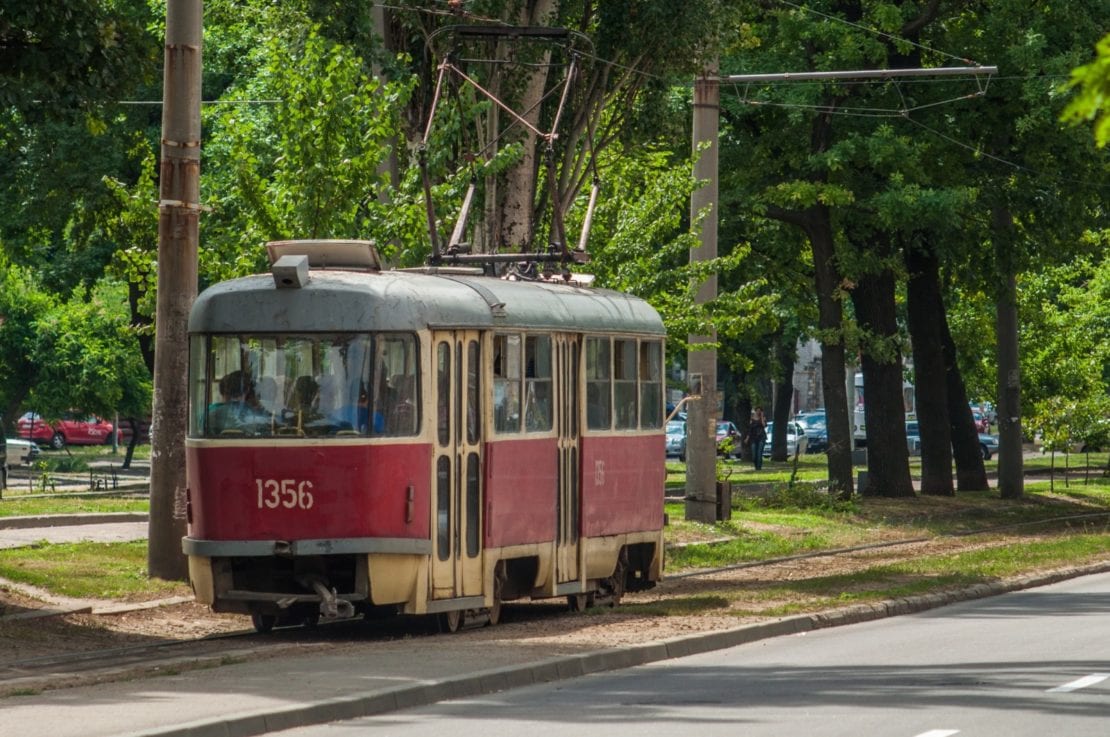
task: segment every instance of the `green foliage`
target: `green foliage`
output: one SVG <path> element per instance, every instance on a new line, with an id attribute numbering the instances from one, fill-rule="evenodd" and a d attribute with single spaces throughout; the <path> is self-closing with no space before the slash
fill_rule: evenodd
<path id="1" fill-rule="evenodd" d="M 1034 429 L 1042 433 L 1049 447 L 1059 449 L 1089 437 L 1094 441 L 1110 414 L 1110 257 L 1104 256 L 1101 262 L 1081 261 L 1024 276 L 1021 283 L 1022 365 L 1026 405 Z"/>
<path id="2" fill-rule="evenodd" d="M 688 162 L 676 161 L 668 150 L 659 144 L 625 151 L 614 145 L 602 158 L 605 175 L 603 195 L 595 213 L 589 248 L 592 258 L 588 267 L 598 278 L 598 285 L 629 292 L 649 300 L 664 318 L 672 351 L 681 350 L 690 334 L 707 334 L 711 328 L 726 336 L 748 335 L 764 325 L 774 298 L 760 292 L 760 282 L 738 280 L 736 288 L 719 290 L 716 301 L 702 305 L 694 304 L 698 285 L 711 276 L 739 274 L 750 250 L 741 246 L 716 259 L 690 263 L 688 253 L 699 244 L 697 234 L 689 230 L 685 219 L 694 183 Z M 573 216 L 568 222 L 572 231 L 576 224 Z"/>
<path id="3" fill-rule="evenodd" d="M 1096 59 L 1073 70 L 1068 88 L 1078 88 L 1075 96 L 1060 115 L 1062 120 L 1075 124 L 1089 122 L 1093 123 L 1094 138 L 1099 147 L 1105 147 L 1110 140 L 1110 34 L 1106 34 L 1096 45 Z"/>
<path id="4" fill-rule="evenodd" d="M 88 116 L 89 121 L 96 121 L 100 114 L 98 104 L 123 93 L 144 77 L 153 74 L 160 45 L 152 42 L 147 30 L 153 8 L 144 0 L 42 0 L 34 3 L 7 1 L 0 10 L 0 110 L 15 110 L 19 118 L 33 125 L 45 120 Z M 1 136 L 5 115 L 0 121 Z"/>
<path id="5" fill-rule="evenodd" d="M 835 514 L 850 514 L 858 511 L 858 503 L 852 500 L 845 501 L 830 493 L 825 482 L 809 483 L 775 483 L 769 494 L 751 498 L 747 503 L 751 509 L 771 509 L 814 512 L 822 515 Z"/>
<path id="6" fill-rule="evenodd" d="M 149 414 L 152 390 L 150 374 L 142 360 L 134 334 L 130 329 L 125 286 L 107 282 L 96 288 L 87 302 L 84 294 L 75 294 L 70 301 L 59 303 L 34 322 L 37 337 L 31 355 L 39 370 L 29 400 L 35 410 L 50 420 L 71 409 L 112 418 L 117 411 L 124 416 L 143 416 Z"/>
<path id="7" fill-rule="evenodd" d="M 262 245 L 267 241 L 295 238 L 377 238 L 389 255 L 387 241 L 412 227 L 411 215 L 381 200 L 386 181 L 381 168 L 399 135 L 398 113 L 410 93 L 412 82 L 390 83 L 383 87 L 364 72 L 362 60 L 351 49 L 311 32 L 302 40 L 277 34 L 265 41 L 265 62 L 255 76 L 229 88 L 225 100 L 276 100 L 273 105 L 223 105 L 210 117 L 212 149 L 223 158 L 223 166 L 215 167 L 205 179 L 213 212 L 208 220 L 201 272 L 213 280 L 259 271 L 263 263 Z"/>
<path id="8" fill-rule="evenodd" d="M 53 309 L 56 301 L 52 295 L 43 291 L 30 270 L 10 264 L 0 251 L 0 436 L 12 431 L 21 406 L 29 391 L 38 381 L 41 367 L 34 358 L 39 339 L 37 324 L 39 317 Z"/>

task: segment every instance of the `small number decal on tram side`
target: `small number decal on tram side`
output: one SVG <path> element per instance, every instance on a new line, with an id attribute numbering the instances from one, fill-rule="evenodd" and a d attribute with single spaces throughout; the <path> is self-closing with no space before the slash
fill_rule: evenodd
<path id="1" fill-rule="evenodd" d="M 279 507 L 308 510 L 312 508 L 314 500 L 311 491 L 313 485 L 311 481 L 298 481 L 294 479 L 266 479 L 256 478 L 258 509 L 275 509 Z"/>

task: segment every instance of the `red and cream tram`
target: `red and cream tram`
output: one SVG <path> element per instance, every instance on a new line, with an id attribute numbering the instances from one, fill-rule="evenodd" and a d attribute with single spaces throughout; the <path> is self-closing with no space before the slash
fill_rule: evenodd
<path id="1" fill-rule="evenodd" d="M 182 542 L 196 598 L 217 611 L 249 613 L 260 632 L 279 624 L 369 611 L 437 615 L 449 631 L 473 614 L 497 622 L 502 600 L 566 596 L 572 608 L 655 584 L 661 575 L 664 477 L 663 382 L 664 330 L 658 314 L 638 297 L 562 282 L 505 280 L 458 269 L 382 270 L 371 244 L 354 240 L 269 243 L 272 272 L 217 284 L 198 296 L 190 317 L 190 417 L 187 441 L 188 533 Z"/>

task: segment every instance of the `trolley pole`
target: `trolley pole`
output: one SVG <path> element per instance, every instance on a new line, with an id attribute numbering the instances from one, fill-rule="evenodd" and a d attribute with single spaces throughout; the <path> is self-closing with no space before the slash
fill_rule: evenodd
<path id="1" fill-rule="evenodd" d="M 687 363 L 690 380 L 690 393 L 696 398 L 689 402 L 687 421 L 686 519 L 712 523 L 717 520 L 716 488 L 717 351 L 715 347 L 696 348 L 696 346 L 716 343 L 716 333 L 712 329 L 709 335 L 690 335 Z M 691 221 L 695 220 L 702 210 L 709 208 L 710 212 L 701 222 L 700 245 L 690 250 L 690 262 L 713 260 L 717 257 L 718 176 L 719 82 L 715 61 L 694 81 L 693 142 L 695 160 L 694 179 L 706 182 L 691 195 Z M 717 275 L 712 273 L 700 286 L 695 298 L 696 304 L 706 304 L 717 297 Z M 703 152 L 698 153 L 703 144 L 708 144 Z"/>
<path id="2" fill-rule="evenodd" d="M 197 262 L 200 201 L 199 197 L 202 18 L 202 0 L 168 0 L 167 4 L 160 182 L 158 267 L 151 465 L 148 570 L 151 576 L 169 580 L 187 579 L 187 564 L 180 545 L 186 529 L 185 439 L 187 423 L 188 314 L 197 292 Z"/>

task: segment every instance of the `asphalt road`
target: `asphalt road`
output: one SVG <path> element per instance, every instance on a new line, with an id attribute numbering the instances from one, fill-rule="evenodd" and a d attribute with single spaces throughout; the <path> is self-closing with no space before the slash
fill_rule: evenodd
<path id="1" fill-rule="evenodd" d="M 311 737 L 364 734 L 404 737 L 449 732 L 454 737 L 539 737 L 601 730 L 612 736 L 780 737 L 784 735 L 831 736 L 948 737 L 955 735 L 1004 735 L 1008 737 L 1106 735 L 1110 722 L 1110 573 L 930 610 L 919 614 L 771 639 L 699 655 L 378 716 L 282 732 L 283 737 Z"/>

